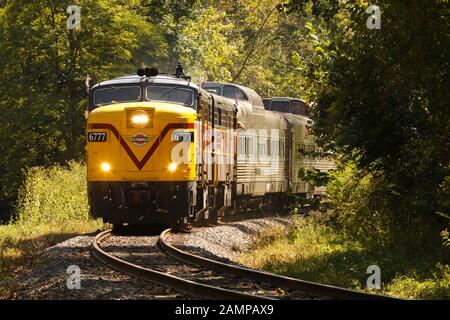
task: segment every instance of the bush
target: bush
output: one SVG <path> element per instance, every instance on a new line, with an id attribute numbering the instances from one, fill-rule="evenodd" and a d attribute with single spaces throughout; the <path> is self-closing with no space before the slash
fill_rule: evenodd
<path id="1" fill-rule="evenodd" d="M 282 233 L 276 229 L 269 229 L 258 235 L 249 251 L 242 254 L 239 258 L 239 262 L 249 267 L 262 269 L 271 272 L 296 278 L 363 291 L 389 295 L 412 299 L 450 299 L 450 266 L 446 263 L 447 259 L 432 252 L 422 255 L 412 255 L 399 250 L 383 251 L 371 249 L 359 242 L 346 236 L 342 231 L 323 222 L 321 218 L 312 214 L 304 218 L 296 219 L 294 226 Z M 366 268 L 371 265 L 378 265 L 381 270 L 381 290 L 366 289 L 366 283 L 368 276 Z"/>
<path id="2" fill-rule="evenodd" d="M 426 278 L 414 274 L 410 276 L 399 276 L 392 280 L 392 282 L 387 286 L 386 291 L 394 295 L 402 296 L 409 299 L 450 299 L 450 266 L 446 265 L 438 264 L 435 271 L 432 273 L 432 277 Z"/>
<path id="3" fill-rule="evenodd" d="M 16 223 L 21 225 L 62 224 L 69 220 L 80 220 L 84 221 L 88 220 L 88 216 L 89 208 L 87 198 L 86 169 L 85 165 L 71 160 L 66 167 L 56 165 L 48 168 L 38 167 L 28 169 L 24 183 L 19 193 L 16 215 Z"/>
<path id="4" fill-rule="evenodd" d="M 418 249 L 427 251 L 431 248 L 442 249 L 442 240 L 441 233 L 445 222 L 430 208 L 419 209 L 417 204 L 411 205 L 415 201 L 419 202 L 420 199 L 407 191 L 399 192 L 384 178 L 383 174 L 367 173 L 357 170 L 355 165 L 349 164 L 333 172 L 328 187 L 327 201 L 330 209 L 328 213 L 331 221 L 335 223 L 348 237 L 361 242 L 368 248 L 375 250 L 401 248 L 401 250 L 408 250 L 416 254 Z"/>
<path id="5" fill-rule="evenodd" d="M 24 174 L 26 178 L 20 190 L 18 202 L 16 208 L 15 218 L 7 225 L 0 225 L 0 301 L 2 296 L 7 297 L 15 291 L 14 286 L 11 280 L 17 273 L 31 270 L 39 258 L 40 253 L 45 249 L 67 239 L 82 234 L 90 233 L 102 228 L 102 220 L 90 220 L 88 214 L 88 209 L 86 179 L 86 170 L 84 164 L 73 161 L 64 166 L 56 165 L 48 168 L 38 167 L 28 169 Z"/>

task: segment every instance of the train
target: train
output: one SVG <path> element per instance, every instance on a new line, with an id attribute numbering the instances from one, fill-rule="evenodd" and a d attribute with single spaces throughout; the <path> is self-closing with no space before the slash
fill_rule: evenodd
<path id="1" fill-rule="evenodd" d="M 175 75 L 161 74 L 155 68 L 139 69 L 136 75 L 125 76 L 98 83 L 89 89 L 89 104 L 87 116 L 86 145 L 87 178 L 90 215 L 94 218 L 100 218 L 118 228 L 125 224 L 153 224 L 170 225 L 181 229 L 189 228 L 192 222 L 201 219 L 215 220 L 226 215 L 238 213 L 252 207 L 270 206 L 275 207 L 283 205 L 293 196 L 312 197 L 324 194 L 327 190 L 322 187 L 317 188 L 300 178 L 299 170 L 312 169 L 326 172 L 334 168 L 334 161 L 317 147 L 311 128 L 312 122 L 306 115 L 307 108 L 286 108 L 271 109 L 281 98 L 262 99 L 253 89 L 233 83 L 207 82 L 197 84 L 187 77 L 179 64 Z M 291 105 L 297 99 L 281 99 Z"/>

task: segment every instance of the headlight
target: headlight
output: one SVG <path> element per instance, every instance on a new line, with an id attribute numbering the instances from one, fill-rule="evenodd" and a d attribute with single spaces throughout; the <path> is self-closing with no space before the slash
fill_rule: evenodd
<path id="1" fill-rule="evenodd" d="M 133 113 L 131 117 L 131 122 L 137 127 L 145 127 L 149 122 L 149 118 L 148 114 L 144 111 L 137 111 Z"/>
<path id="2" fill-rule="evenodd" d="M 111 169 L 111 165 L 109 163 L 105 162 L 101 164 L 101 170 L 105 172 L 109 172 Z"/>
<path id="3" fill-rule="evenodd" d="M 173 172 L 177 169 L 177 165 L 176 163 L 172 163 L 168 166 L 168 170 L 171 172 Z"/>

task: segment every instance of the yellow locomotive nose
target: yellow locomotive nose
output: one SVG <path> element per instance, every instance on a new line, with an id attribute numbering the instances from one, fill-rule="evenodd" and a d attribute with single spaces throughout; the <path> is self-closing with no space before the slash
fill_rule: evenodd
<path id="1" fill-rule="evenodd" d="M 135 126 L 137 128 L 142 128 L 146 126 L 149 122 L 149 116 L 147 113 L 147 112 L 139 110 L 140 111 L 135 111 L 131 116 L 131 121 L 134 127 Z"/>
<path id="2" fill-rule="evenodd" d="M 110 172 L 111 170 L 111 165 L 109 163 L 105 162 L 104 161 L 101 165 L 101 170 L 104 172 Z"/>
<path id="3" fill-rule="evenodd" d="M 177 159 L 172 159 L 174 152 L 182 141 L 176 139 L 181 131 L 193 134 L 196 113 L 194 109 L 174 104 L 151 102 L 133 102 L 104 106 L 91 112 L 88 124 L 89 135 L 93 136 L 88 142 L 88 160 L 89 180 L 94 181 L 153 181 L 187 181 L 195 180 L 195 170 L 194 139 L 183 154 L 189 154 L 190 162 L 182 166 L 182 171 Z"/>
<path id="4" fill-rule="evenodd" d="M 168 167 L 168 169 L 171 173 L 172 172 L 176 171 L 177 167 L 177 164 L 176 163 L 171 163 Z"/>

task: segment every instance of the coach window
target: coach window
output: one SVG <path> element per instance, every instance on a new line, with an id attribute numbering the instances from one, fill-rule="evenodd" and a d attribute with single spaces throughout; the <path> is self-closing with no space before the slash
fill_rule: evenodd
<path id="1" fill-rule="evenodd" d="M 245 155 L 245 137 L 242 137 L 242 136 L 238 138 L 238 155 L 242 156 Z"/>
<path id="2" fill-rule="evenodd" d="M 303 144 L 297 144 L 296 148 L 297 150 L 297 158 L 300 159 L 304 158 L 305 152 L 305 145 Z"/>
<path id="3" fill-rule="evenodd" d="M 255 156 L 255 149 L 256 145 L 255 142 L 255 138 L 253 137 L 248 137 L 247 140 L 247 152 L 248 156 Z"/>
<path id="4" fill-rule="evenodd" d="M 266 142 L 264 141 L 259 141 L 258 146 L 258 155 L 261 157 L 266 156 L 266 151 L 267 153 L 266 146 Z"/>
<path id="5" fill-rule="evenodd" d="M 249 101 L 248 97 L 246 95 L 242 90 L 238 88 L 233 86 L 225 85 L 223 88 L 223 96 L 230 99 L 234 99 L 235 101 L 236 97 L 237 97 L 239 101 Z"/>
<path id="6" fill-rule="evenodd" d="M 271 153 L 273 157 L 278 158 L 280 156 L 280 152 L 279 148 L 280 146 L 280 142 L 277 140 L 272 140 L 271 143 Z"/>
<path id="7" fill-rule="evenodd" d="M 284 140 L 281 140 L 280 138 L 279 143 L 279 154 L 280 158 L 284 158 L 285 157 L 284 152 Z"/>
<path id="8" fill-rule="evenodd" d="M 318 160 L 322 160 L 323 158 L 323 149 L 319 147 L 317 149 L 317 154 L 316 159 Z"/>
<path id="9" fill-rule="evenodd" d="M 315 154 L 316 150 L 314 149 L 316 149 L 314 144 L 310 144 L 309 146 L 309 150 L 310 158 L 313 159 L 315 158 Z"/>

